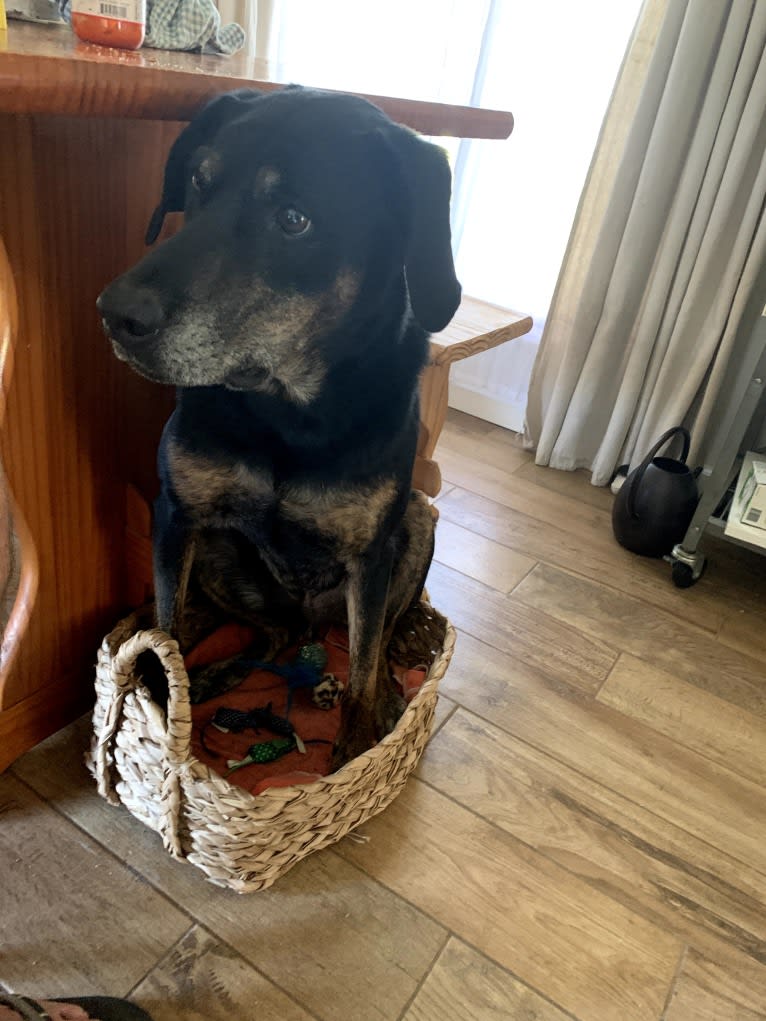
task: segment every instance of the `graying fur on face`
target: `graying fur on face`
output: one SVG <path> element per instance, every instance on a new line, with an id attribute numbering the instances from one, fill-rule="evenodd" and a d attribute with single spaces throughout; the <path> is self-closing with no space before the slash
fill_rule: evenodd
<path id="1" fill-rule="evenodd" d="M 261 281 L 251 284 L 238 303 L 228 292 L 226 304 L 241 310 L 232 322 L 222 323 L 223 315 L 216 302 L 211 280 L 198 283 L 191 301 L 163 330 L 159 338 L 140 357 L 130 356 L 116 344 L 114 351 L 134 368 L 152 380 L 182 387 L 224 385 L 236 390 L 253 390 L 283 396 L 299 405 L 308 405 L 318 394 L 327 371 L 317 341 L 337 325 L 356 296 L 359 284 L 356 275 L 347 271 L 339 274 L 331 288 L 318 296 L 278 293 Z"/>

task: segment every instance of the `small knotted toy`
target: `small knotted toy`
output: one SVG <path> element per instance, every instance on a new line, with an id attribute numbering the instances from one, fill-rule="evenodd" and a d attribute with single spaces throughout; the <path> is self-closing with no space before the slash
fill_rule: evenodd
<path id="1" fill-rule="evenodd" d="M 287 715 L 290 711 L 294 692 L 306 688 L 313 688 L 312 699 L 318 707 L 324 709 L 333 708 L 339 702 L 345 686 L 332 674 L 323 672 L 328 660 L 327 651 L 321 643 L 316 642 L 301 646 L 293 663 L 279 664 L 257 660 L 242 660 L 250 669 L 261 669 L 285 678 L 288 690 Z"/>

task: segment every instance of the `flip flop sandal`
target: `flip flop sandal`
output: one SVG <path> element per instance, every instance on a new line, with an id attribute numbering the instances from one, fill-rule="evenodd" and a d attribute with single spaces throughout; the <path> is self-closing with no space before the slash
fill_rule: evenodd
<path id="1" fill-rule="evenodd" d="M 94 997 L 66 998 L 55 998 L 56 1003 L 77 1005 L 88 1013 L 89 1017 L 101 1021 L 152 1021 L 151 1016 L 141 1008 L 123 999 L 110 997 L 96 996 Z M 6 1006 L 17 1012 L 24 1021 L 50 1021 L 50 1016 L 37 1001 L 31 998 L 0 992 L 0 1005 Z"/>

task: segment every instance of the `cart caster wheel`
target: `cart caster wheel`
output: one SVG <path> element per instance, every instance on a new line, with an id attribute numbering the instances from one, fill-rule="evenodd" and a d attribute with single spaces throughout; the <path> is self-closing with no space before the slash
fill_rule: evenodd
<path id="1" fill-rule="evenodd" d="M 703 574 L 707 562 L 703 560 L 698 569 L 694 569 L 686 563 L 679 561 L 672 562 L 672 580 L 675 586 L 683 589 L 688 588 L 695 584 Z"/>

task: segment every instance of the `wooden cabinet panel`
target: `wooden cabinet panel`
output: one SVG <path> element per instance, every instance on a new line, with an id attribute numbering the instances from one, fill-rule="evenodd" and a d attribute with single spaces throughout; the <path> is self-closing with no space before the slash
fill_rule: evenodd
<path id="1" fill-rule="evenodd" d="M 13 377 L 6 389 L 6 410 L 0 446 L 9 486 L 29 529 L 39 560 L 39 585 L 25 636 L 14 662 L 0 678 L 0 769 L 30 745 L 87 707 L 91 697 L 93 664 L 97 643 L 125 605 L 125 511 L 128 482 L 149 498 L 153 494 L 156 439 L 172 404 L 172 393 L 140 379 L 115 359 L 99 325 L 94 302 L 103 285 L 142 254 L 145 225 L 158 195 L 166 151 L 179 130 L 178 124 L 55 117 L 0 116 L 0 229 L 15 282 L 19 312 Z"/>

